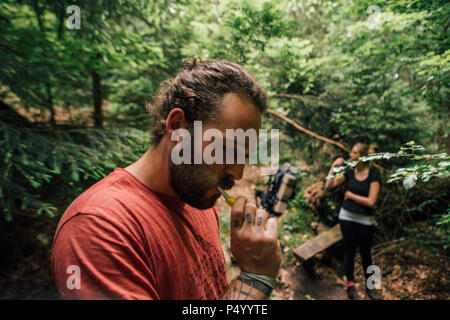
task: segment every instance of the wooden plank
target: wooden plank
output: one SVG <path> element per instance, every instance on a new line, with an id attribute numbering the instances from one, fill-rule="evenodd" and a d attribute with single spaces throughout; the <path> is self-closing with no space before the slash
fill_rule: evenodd
<path id="1" fill-rule="evenodd" d="M 277 198 L 282 201 L 286 201 L 286 200 L 290 199 L 291 195 L 292 195 L 295 184 L 295 180 L 296 181 L 294 176 L 289 174 L 290 173 L 286 173 L 284 176 L 279 189 L 277 193 Z"/>
<path id="2" fill-rule="evenodd" d="M 306 261 L 315 255 L 321 252 L 337 242 L 342 239 L 342 235 L 339 224 L 337 224 L 330 229 L 326 231 L 319 234 L 319 235 L 303 244 L 297 248 L 293 250 L 293 252 L 297 259 L 301 261 Z"/>
<path id="3" fill-rule="evenodd" d="M 284 202 L 278 200 L 274 206 L 274 211 L 281 215 L 282 214 L 286 211 L 287 207 L 287 204 Z"/>
<path id="4" fill-rule="evenodd" d="M 293 187 L 287 186 L 286 184 L 282 184 L 277 194 L 277 198 L 282 201 L 285 201 L 289 199 L 292 195 L 293 191 Z"/>
<path id="5" fill-rule="evenodd" d="M 287 185 L 290 186 L 294 186 L 295 184 L 296 179 L 295 176 L 292 175 L 288 173 L 287 173 L 283 176 L 282 183 Z"/>

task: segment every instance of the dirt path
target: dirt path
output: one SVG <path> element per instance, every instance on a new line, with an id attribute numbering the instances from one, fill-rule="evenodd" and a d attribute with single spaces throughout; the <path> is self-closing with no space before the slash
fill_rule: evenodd
<path id="1" fill-rule="evenodd" d="M 280 270 L 281 283 L 274 292 L 273 294 L 277 299 L 282 300 L 346 300 L 347 296 L 343 285 L 339 286 L 321 278 L 320 276 L 312 276 L 305 267 L 300 265 L 301 266 L 289 266 L 285 267 Z"/>

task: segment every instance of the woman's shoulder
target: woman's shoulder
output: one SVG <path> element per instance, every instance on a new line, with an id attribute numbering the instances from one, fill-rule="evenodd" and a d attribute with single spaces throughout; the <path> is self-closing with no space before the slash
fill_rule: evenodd
<path id="1" fill-rule="evenodd" d="M 382 180 L 380 178 L 380 173 L 378 169 L 371 167 L 370 166 L 369 175 L 372 179 L 370 180 L 374 181 L 378 181 Z"/>
<path id="2" fill-rule="evenodd" d="M 371 174 L 375 174 L 379 175 L 380 174 L 378 169 L 374 167 L 373 168 L 371 165 L 369 173 L 370 172 Z"/>

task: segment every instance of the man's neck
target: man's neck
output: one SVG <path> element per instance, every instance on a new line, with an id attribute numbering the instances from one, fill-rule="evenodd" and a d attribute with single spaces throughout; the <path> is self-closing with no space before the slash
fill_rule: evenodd
<path id="1" fill-rule="evenodd" d="M 168 162 L 169 160 L 166 156 L 168 153 L 164 144 L 162 142 L 156 146 L 152 146 L 145 152 L 143 156 L 134 163 L 127 167 L 125 169 L 146 185 L 151 189 L 156 192 L 172 196 L 176 196 L 176 194 L 169 182 L 169 171 Z"/>

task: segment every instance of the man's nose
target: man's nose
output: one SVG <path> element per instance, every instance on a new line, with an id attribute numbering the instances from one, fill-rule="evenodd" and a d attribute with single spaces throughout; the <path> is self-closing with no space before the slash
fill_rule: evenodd
<path id="1" fill-rule="evenodd" d="M 242 179 L 244 170 L 245 164 L 234 164 L 232 165 L 227 165 L 225 169 L 225 173 L 230 175 L 232 176 L 234 180 L 238 180 Z"/>

